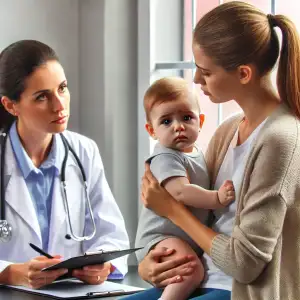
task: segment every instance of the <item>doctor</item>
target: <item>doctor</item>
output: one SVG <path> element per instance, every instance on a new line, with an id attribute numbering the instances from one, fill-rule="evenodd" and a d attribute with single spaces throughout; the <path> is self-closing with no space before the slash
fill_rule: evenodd
<path id="1" fill-rule="evenodd" d="M 129 243 L 124 221 L 106 180 L 100 155 L 95 142 L 86 137 L 66 130 L 70 112 L 70 96 L 66 76 L 54 50 L 40 42 L 32 40 L 21 40 L 7 47 L 0 55 L 0 130 L 6 129 L 8 134 L 6 142 L 3 183 L 5 191 L 5 199 L 4 203 L 5 217 L 12 227 L 12 239 L 8 242 L 0 242 L 0 283 L 38 288 L 50 283 L 68 271 L 60 270 L 41 272 L 42 269 L 68 258 L 99 249 L 111 250 L 129 248 Z M 60 176 L 65 153 L 64 145 L 60 133 L 62 133 L 79 158 L 87 178 L 88 194 L 96 227 L 96 234 L 91 240 L 80 242 L 70 238 L 70 228 L 60 184 Z M 90 235 L 93 231 L 92 220 L 89 216 L 82 178 L 82 174 L 73 154 L 69 151 L 65 170 L 67 198 L 73 232 L 79 236 Z M 124 275 L 127 271 L 126 258 L 120 258 L 112 262 L 73 271 L 73 276 L 89 284 L 100 284 L 109 277 L 120 273 Z M 53 260 L 39 255 L 30 248 L 28 243 L 33 243 L 55 257 Z"/>

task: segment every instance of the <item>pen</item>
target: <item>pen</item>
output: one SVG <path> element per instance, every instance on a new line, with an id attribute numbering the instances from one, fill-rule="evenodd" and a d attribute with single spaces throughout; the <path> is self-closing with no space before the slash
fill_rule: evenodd
<path id="1" fill-rule="evenodd" d="M 51 259 L 54 258 L 54 257 L 44 251 L 35 245 L 31 243 L 29 243 L 30 247 L 40 254 L 46 257 Z"/>
<path id="2" fill-rule="evenodd" d="M 90 296 L 104 296 L 121 295 L 125 293 L 125 291 L 123 290 L 112 290 L 114 291 L 110 291 L 96 292 L 89 292 L 85 295 Z"/>

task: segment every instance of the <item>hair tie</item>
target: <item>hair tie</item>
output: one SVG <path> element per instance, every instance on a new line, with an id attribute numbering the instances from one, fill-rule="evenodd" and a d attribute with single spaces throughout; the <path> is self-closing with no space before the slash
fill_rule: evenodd
<path id="1" fill-rule="evenodd" d="M 272 28 L 277 26 L 277 22 L 274 15 L 272 14 L 267 14 L 267 18 L 270 26 Z"/>

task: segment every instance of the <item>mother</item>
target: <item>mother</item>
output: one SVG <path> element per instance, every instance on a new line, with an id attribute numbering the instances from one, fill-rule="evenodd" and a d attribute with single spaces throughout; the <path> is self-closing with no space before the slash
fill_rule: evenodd
<path id="1" fill-rule="evenodd" d="M 240 115 L 235 115 L 227 120 L 218 128 L 208 147 L 206 159 L 212 183 L 215 190 L 224 179 L 232 178 L 236 189 L 237 201 L 228 208 L 214 212 L 215 220 L 211 229 L 201 223 L 180 203 L 175 201 L 158 183 L 147 167 L 142 186 L 142 198 L 145 205 L 160 215 L 166 217 L 183 230 L 204 250 L 208 277 L 203 287 L 208 288 L 232 290 L 231 299 L 255 300 L 264 299 L 300 299 L 300 154 L 299 134 L 300 130 L 300 44 L 295 27 L 289 19 L 281 15 L 267 15 L 247 3 L 233 1 L 220 5 L 208 13 L 199 21 L 194 32 L 193 49 L 197 69 L 194 80 L 214 103 L 222 103 L 234 99 L 244 112 Z M 159 263 L 159 256 L 163 255 L 163 250 L 158 248 L 150 251 L 141 263 L 139 269 L 141 277 L 160 286 L 181 280 L 182 268 L 174 268 L 171 264 Z M 270 74 L 279 56 L 279 61 L 277 80 L 278 95 L 272 87 Z M 159 290 L 151 290 L 131 297 L 137 299 L 159 297 Z M 282 48 L 279 55 L 279 43 L 274 27 L 279 27 L 282 33 Z M 219 299 L 208 294 L 196 299 Z M 180 259 L 176 259 L 173 264 L 180 263 Z"/>

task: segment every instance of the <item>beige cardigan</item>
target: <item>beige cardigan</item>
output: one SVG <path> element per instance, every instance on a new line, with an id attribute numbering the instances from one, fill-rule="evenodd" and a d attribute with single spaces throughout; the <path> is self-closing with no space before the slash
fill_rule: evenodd
<path id="1" fill-rule="evenodd" d="M 217 235 L 213 241 L 211 256 L 215 265 L 227 274 L 233 277 L 232 300 L 300 300 L 300 121 L 290 113 L 284 105 L 280 105 L 278 109 L 270 116 L 261 130 L 251 151 L 247 162 L 240 192 L 232 235 L 228 236 L 221 234 Z M 213 185 L 230 143 L 242 117 L 238 115 L 227 120 L 218 129 L 209 145 L 206 157 L 208 167 Z"/>

